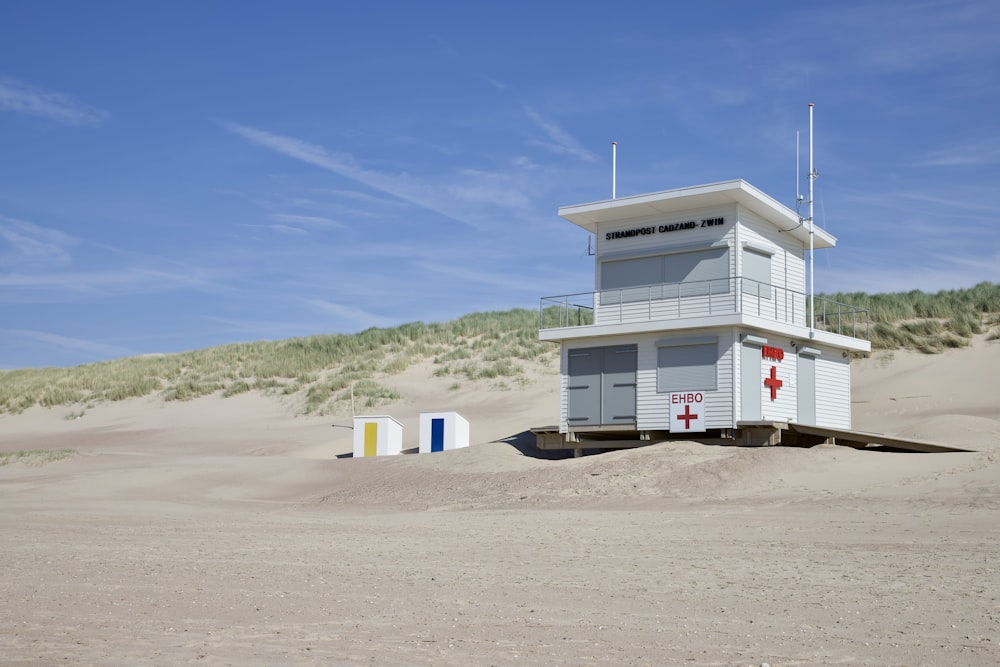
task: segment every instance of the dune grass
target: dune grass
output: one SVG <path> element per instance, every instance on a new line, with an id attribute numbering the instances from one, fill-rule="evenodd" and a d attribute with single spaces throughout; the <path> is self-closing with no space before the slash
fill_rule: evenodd
<path id="1" fill-rule="evenodd" d="M 286 397 L 304 414 L 331 414 L 349 408 L 352 394 L 356 408 L 371 408 L 400 397 L 391 384 L 391 377 L 426 359 L 433 362 L 435 377 L 454 379 L 450 386 L 456 390 L 464 383 L 487 381 L 502 389 L 521 384 L 529 364 L 554 364 L 559 347 L 538 341 L 539 312 L 534 310 L 516 309 L 505 311 L 475 313 L 444 323 L 414 322 L 391 328 L 372 328 L 354 335 L 321 335 L 277 341 L 239 343 L 183 353 L 135 357 L 69 368 L 47 368 L 0 371 L 0 413 L 18 413 L 34 406 L 88 405 L 153 395 L 163 400 L 189 400 L 212 394 L 229 397 L 253 391 Z M 1000 339 L 1000 284 L 982 283 L 970 289 L 929 293 L 917 292 L 869 295 L 862 293 L 830 294 L 826 298 L 869 310 L 872 349 L 915 349 L 929 354 L 967 345 L 973 336 L 985 333 L 989 340 Z"/>
<path id="2" fill-rule="evenodd" d="M 215 393 L 227 398 L 254 390 L 298 400 L 304 414 L 330 414 L 350 404 L 352 392 L 356 407 L 370 408 L 400 398 L 394 388 L 385 385 L 387 379 L 428 358 L 437 365 L 437 375 L 472 381 L 521 376 L 525 371 L 524 364 L 549 362 L 557 356 L 557 347 L 537 340 L 537 312 L 515 308 L 509 311 L 474 313 L 446 323 L 408 323 L 394 328 L 372 328 L 354 335 L 321 335 L 283 340 L 233 344 L 176 354 L 141 356 L 69 368 L 47 368 L 0 371 L 0 413 L 18 413 L 36 405 L 45 407 L 97 403 L 156 395 L 163 400 L 189 400 Z"/>
<path id="3" fill-rule="evenodd" d="M 0 466 L 4 466 L 18 463 L 27 465 L 38 466 L 68 458 L 76 454 L 75 450 L 69 449 L 62 449 L 60 450 L 24 450 L 12 452 L 0 452 Z"/>
<path id="4" fill-rule="evenodd" d="M 973 336 L 986 332 L 988 338 L 995 339 L 1000 331 L 1000 285 L 984 281 L 970 289 L 940 291 L 935 293 L 916 291 L 870 295 L 863 293 L 840 293 L 825 296 L 830 299 L 868 310 L 871 325 L 871 340 L 873 349 L 913 349 L 931 354 L 968 345 Z"/>

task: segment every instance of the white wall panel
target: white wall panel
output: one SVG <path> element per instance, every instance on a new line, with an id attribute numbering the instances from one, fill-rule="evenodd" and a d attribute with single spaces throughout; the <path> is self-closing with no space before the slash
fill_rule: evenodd
<path id="1" fill-rule="evenodd" d="M 817 404 L 816 409 L 817 425 L 833 428 L 851 428 L 850 377 L 850 359 L 844 357 L 842 351 L 830 348 L 816 358 L 816 392 Z"/>
<path id="2" fill-rule="evenodd" d="M 637 425 L 640 430 L 669 430 L 669 393 L 657 393 L 657 373 L 658 351 L 656 342 L 664 338 L 663 331 L 657 334 L 645 336 L 639 346 L 639 372 L 637 392 Z M 719 360 L 717 370 L 718 385 L 715 391 L 702 391 L 705 397 L 705 427 L 709 429 L 732 427 L 733 364 L 732 333 L 726 330 L 687 330 L 677 334 L 678 338 L 703 335 L 718 335 Z"/>

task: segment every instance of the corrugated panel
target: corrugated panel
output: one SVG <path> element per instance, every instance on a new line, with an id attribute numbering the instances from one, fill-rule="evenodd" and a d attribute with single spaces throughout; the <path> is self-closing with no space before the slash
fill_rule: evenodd
<path id="1" fill-rule="evenodd" d="M 609 290 L 636 286 L 657 284 L 663 282 L 663 266 L 662 257 L 657 256 L 634 259 L 601 262 L 601 290 Z"/>
<path id="2" fill-rule="evenodd" d="M 833 428 L 851 428 L 850 381 L 850 360 L 843 357 L 842 351 L 832 350 L 816 359 L 816 390 L 817 400 L 816 417 L 817 425 Z"/>
<path id="3" fill-rule="evenodd" d="M 660 347 L 658 351 L 657 376 L 657 392 L 662 393 L 691 390 L 712 391 L 717 390 L 717 374 L 718 346 L 717 341 L 710 344 L 701 344 Z"/>
<path id="4" fill-rule="evenodd" d="M 698 282 L 719 279 L 725 279 L 729 277 L 730 264 L 728 248 L 714 248 L 707 250 L 666 255 L 663 258 L 663 283 L 673 283 Z M 698 285 L 707 292 L 708 285 Z M 690 293 L 682 291 L 680 295 L 687 295 Z"/>
<path id="5" fill-rule="evenodd" d="M 745 293 L 756 294 L 763 298 L 772 298 L 771 256 L 760 253 L 749 248 L 742 248 L 742 255 L 742 288 Z"/>

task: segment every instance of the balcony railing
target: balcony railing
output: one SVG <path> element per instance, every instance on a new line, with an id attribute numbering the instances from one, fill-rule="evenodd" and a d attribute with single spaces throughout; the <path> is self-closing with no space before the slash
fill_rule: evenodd
<path id="1" fill-rule="evenodd" d="M 744 278 L 734 278 L 655 285 L 541 298 L 538 327 L 546 329 L 606 324 L 680 320 L 718 315 L 746 314 L 764 318 L 780 323 L 808 326 L 809 298 L 807 294 Z M 862 339 L 869 339 L 869 320 L 867 310 L 815 296 L 813 328 Z"/>

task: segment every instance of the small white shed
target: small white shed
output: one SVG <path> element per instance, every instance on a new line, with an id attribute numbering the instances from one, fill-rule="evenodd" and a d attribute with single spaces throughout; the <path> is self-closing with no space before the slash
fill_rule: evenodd
<path id="1" fill-rule="evenodd" d="M 354 416 L 353 453 L 354 458 L 394 455 L 400 454 L 402 447 L 402 424 L 391 416 L 382 415 L 378 416 Z"/>
<path id="2" fill-rule="evenodd" d="M 421 412 L 419 426 L 419 453 L 425 453 L 436 452 L 468 447 L 470 442 L 470 435 L 469 422 L 456 412 Z"/>

